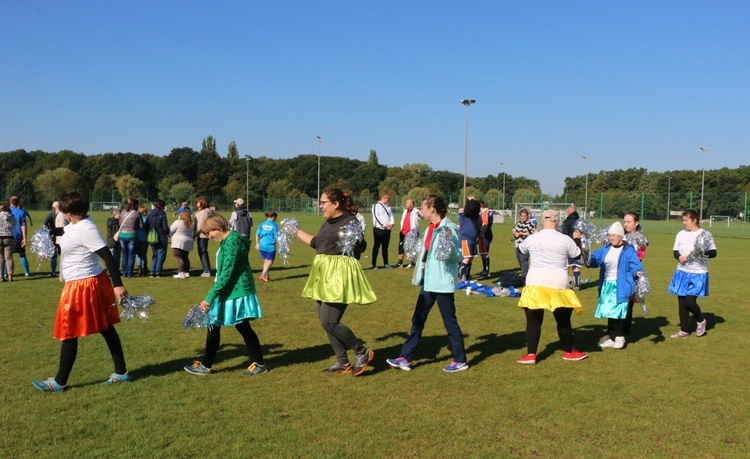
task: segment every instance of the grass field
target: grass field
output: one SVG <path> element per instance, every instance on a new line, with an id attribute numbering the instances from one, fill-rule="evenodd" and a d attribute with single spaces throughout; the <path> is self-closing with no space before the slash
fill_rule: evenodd
<path id="1" fill-rule="evenodd" d="M 644 262 L 652 287 L 646 317 L 636 309 L 633 334 L 625 350 L 599 350 L 596 344 L 605 331 L 606 321 L 594 318 L 597 270 L 584 270 L 583 277 L 593 280 L 579 293 L 585 313 L 573 317 L 575 347 L 590 353 L 588 360 L 567 363 L 561 357 L 553 318 L 549 314 L 543 327 L 539 365 L 526 367 L 514 361 L 525 353 L 524 318 L 516 299 L 457 294 L 458 319 L 465 334 L 470 370 L 453 375 L 441 371 L 452 359 L 438 312 L 432 312 L 412 372 L 389 369 L 384 359 L 397 356 L 409 326 L 418 288 L 410 285 L 411 269 L 365 271 L 380 301 L 370 306 L 351 305 L 343 319 L 376 353 L 372 366 L 361 378 L 320 373 L 333 362 L 332 351 L 317 320 L 314 302 L 300 297 L 314 254 L 312 249 L 295 240 L 288 266 L 278 259 L 269 283 L 257 285 L 265 316 L 252 324 L 261 339 L 271 372 L 253 378 L 241 375 L 248 363 L 239 333 L 226 328 L 212 376 L 190 376 L 181 368 L 201 356 L 206 332 L 182 330 L 181 322 L 189 308 L 204 297 L 213 279 L 134 278 L 125 281 L 131 295 L 152 295 L 157 301 L 147 322 L 125 322 L 117 326 L 134 382 L 115 386 L 100 385 L 113 369 L 104 341 L 97 335 L 80 340 L 78 357 L 66 393 L 42 394 L 30 382 L 56 374 L 60 345 L 51 334 L 61 283 L 45 276 L 48 263 L 34 277 L 0 285 L 0 334 L 2 341 L 0 380 L 0 457 L 569 457 L 749 457 L 747 431 L 750 424 L 747 383 L 750 339 L 747 299 L 750 295 L 746 267 L 750 261 L 750 239 L 724 236 L 714 227 L 719 256 L 710 262 L 711 296 L 699 302 L 709 322 L 705 337 L 674 340 L 668 336 L 678 330 L 677 299 L 665 292 L 676 263 L 671 255 L 674 234 L 682 228 L 678 220 L 643 224 L 651 242 Z M 510 236 L 511 223 L 494 225 L 492 272 L 517 267 Z M 317 233 L 320 216 L 298 216 L 304 230 Z M 260 268 L 259 255 L 253 250 L 250 264 Z M 169 256 L 165 268 L 172 274 L 176 264 Z M 196 253 L 190 254 L 195 274 L 199 263 Z M 106 214 L 94 215 L 103 230 Z M 32 215 L 37 226 L 44 219 L 41 213 Z M 396 244 L 392 242 L 390 257 L 396 259 Z"/>

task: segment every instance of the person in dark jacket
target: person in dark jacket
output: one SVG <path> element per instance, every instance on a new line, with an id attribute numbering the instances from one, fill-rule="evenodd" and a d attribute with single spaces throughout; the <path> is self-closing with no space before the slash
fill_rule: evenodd
<path id="1" fill-rule="evenodd" d="M 152 203 L 154 207 L 149 214 L 147 218 L 150 228 L 156 229 L 158 236 L 158 242 L 152 245 L 152 250 L 153 254 L 152 258 L 151 277 L 160 277 L 164 262 L 166 257 L 166 253 L 168 244 L 169 226 L 167 222 L 167 217 L 164 211 L 166 203 L 162 200 L 158 200 Z"/>
<path id="2" fill-rule="evenodd" d="M 566 235 L 575 240 L 574 235 L 575 227 L 574 229 L 575 224 L 580 218 L 578 213 L 576 207 L 571 205 L 566 209 L 567 217 L 563 222 L 561 228 L 561 232 Z M 580 267 L 583 265 L 580 259 L 568 258 L 568 267 L 573 267 L 574 290 L 580 290 Z"/>
<path id="3" fill-rule="evenodd" d="M 109 248 L 118 267 L 120 266 L 121 252 L 121 248 L 119 242 L 114 240 L 114 236 L 120 228 L 120 209 L 113 209 L 111 212 L 111 217 L 107 221 L 107 247 Z"/>
<path id="4" fill-rule="evenodd" d="M 458 274 L 458 278 L 463 281 L 467 281 L 471 279 L 471 267 L 473 258 L 477 256 L 477 241 L 480 233 L 481 221 L 481 208 L 478 200 L 473 196 L 469 196 L 466 200 L 464 208 L 459 210 L 458 216 L 459 228 L 459 236 L 463 257 L 462 261 L 459 265 Z"/>
<path id="5" fill-rule="evenodd" d="M 230 229 L 236 231 L 247 238 L 249 238 L 253 224 L 252 216 L 247 209 L 244 199 L 239 198 L 234 201 L 235 205 L 235 209 L 230 217 L 229 224 Z"/>

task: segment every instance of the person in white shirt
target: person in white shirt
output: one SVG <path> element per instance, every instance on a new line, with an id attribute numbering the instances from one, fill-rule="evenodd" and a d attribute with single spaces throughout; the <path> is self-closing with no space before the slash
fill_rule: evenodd
<path id="1" fill-rule="evenodd" d="M 522 294 L 518 306 L 524 309 L 527 323 L 526 330 L 527 354 L 517 360 L 520 364 L 537 364 L 537 351 L 545 309 L 552 311 L 557 323 L 557 329 L 563 351 L 563 360 L 574 361 L 585 359 L 588 355 L 573 348 L 571 316 L 574 309 L 578 315 L 582 312 L 582 306 L 574 291 L 568 288 L 567 264 L 568 258 L 578 258 L 581 253 L 580 247 L 569 237 L 557 231 L 559 216 L 555 210 L 546 210 L 543 214 L 543 229 L 527 237 L 518 247 L 522 254 L 530 253 L 530 266 Z"/>
<path id="2" fill-rule="evenodd" d="M 407 199 L 405 205 L 400 224 L 398 255 L 398 260 L 396 267 L 403 267 L 404 251 L 404 247 L 403 247 L 405 238 L 411 230 L 416 230 L 417 234 L 419 234 L 419 221 L 424 218 L 420 210 L 414 207 L 414 201 L 411 199 Z M 412 268 L 413 266 L 412 262 L 416 260 L 409 260 L 408 268 Z"/>
<path id="3" fill-rule="evenodd" d="M 378 269 L 376 261 L 379 249 L 382 247 L 382 254 L 385 268 L 392 269 L 388 262 L 388 251 L 391 233 L 391 230 L 394 224 L 394 220 L 392 211 L 389 205 L 390 196 L 387 192 L 382 194 L 381 199 L 372 206 L 374 240 L 372 252 L 372 269 Z"/>

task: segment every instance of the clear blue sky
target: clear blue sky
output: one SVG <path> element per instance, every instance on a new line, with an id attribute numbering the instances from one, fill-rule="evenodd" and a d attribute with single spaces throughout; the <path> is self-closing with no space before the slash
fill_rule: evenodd
<path id="1" fill-rule="evenodd" d="M 317 153 L 316 135 L 323 137 L 322 154 L 367 160 L 370 149 L 376 149 L 382 164 L 428 163 L 433 169 L 463 172 L 465 113 L 459 98 L 478 100 L 469 110 L 469 176 L 522 175 L 539 180 L 545 193 L 561 193 L 564 177 L 602 170 L 642 167 L 652 171 L 730 167 L 750 164 L 750 1 L 565 1 L 390 1 L 368 2 L 336 1 L 59 1 L 0 1 L 0 152 L 16 149 L 55 151 L 68 149 L 89 154 L 112 152 L 167 154 L 174 147 L 200 148 L 203 137 L 214 135 L 221 154 L 234 139 L 242 155 L 284 158 Z M 703 155 L 697 147 L 710 146 L 711 152 Z"/>

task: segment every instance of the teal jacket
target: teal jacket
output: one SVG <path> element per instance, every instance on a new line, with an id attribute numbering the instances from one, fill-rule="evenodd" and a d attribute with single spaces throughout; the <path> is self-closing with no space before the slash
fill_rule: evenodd
<path id="1" fill-rule="evenodd" d="M 424 244 L 422 239 L 412 281 L 413 285 L 422 285 L 425 291 L 437 293 L 454 293 L 458 272 L 458 263 L 463 260 L 458 234 L 458 227 L 446 217 L 434 231 L 427 257 L 424 263 Z M 440 261 L 435 258 L 435 252 L 440 238 L 444 236 L 444 228 L 449 229 L 453 243 L 453 249 L 448 261 Z"/>
<path id="2" fill-rule="evenodd" d="M 256 291 L 250 265 L 248 259 L 250 244 L 249 240 L 235 231 L 230 231 L 226 238 L 221 241 L 217 257 L 216 283 L 206 296 L 205 301 L 210 304 L 216 299 L 222 302 L 232 299 L 244 297 L 255 293 Z"/>

